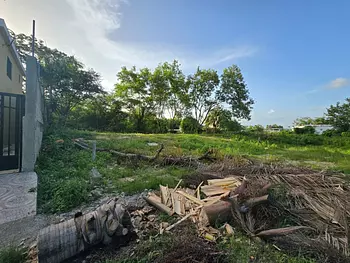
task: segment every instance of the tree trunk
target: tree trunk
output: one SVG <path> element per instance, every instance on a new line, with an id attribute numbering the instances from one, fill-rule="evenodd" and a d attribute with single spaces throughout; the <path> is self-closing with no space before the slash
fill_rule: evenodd
<path id="1" fill-rule="evenodd" d="M 127 235 L 132 226 L 129 214 L 121 204 L 116 204 L 115 200 L 111 200 L 94 211 L 84 215 L 77 213 L 74 218 L 55 225 L 51 225 L 41 230 L 38 236 L 37 251 L 39 263 L 58 263 L 70 258 L 100 243 L 107 244 L 111 242 L 113 237 L 117 236 L 121 237 Z"/>
<path id="2" fill-rule="evenodd" d="M 200 215 L 200 220 L 203 225 L 209 225 L 214 226 L 219 223 L 223 223 L 228 221 L 232 217 L 231 213 L 232 203 L 227 201 L 219 201 L 211 205 L 205 206 L 202 209 Z"/>

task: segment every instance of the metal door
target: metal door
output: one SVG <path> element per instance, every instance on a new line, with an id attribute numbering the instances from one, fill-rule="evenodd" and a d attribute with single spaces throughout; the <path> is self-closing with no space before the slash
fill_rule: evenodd
<path id="1" fill-rule="evenodd" d="M 24 95 L 11 94 L 7 93 L 0 93 L 0 170 L 20 169 L 21 160 L 22 138 L 22 118 L 24 114 L 23 110 L 24 108 Z"/>

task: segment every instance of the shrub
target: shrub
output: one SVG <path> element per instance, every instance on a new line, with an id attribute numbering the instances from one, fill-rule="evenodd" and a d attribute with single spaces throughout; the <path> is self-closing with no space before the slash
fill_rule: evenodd
<path id="1" fill-rule="evenodd" d="M 294 132 L 297 134 L 315 134 L 315 128 L 311 126 L 306 126 L 302 128 L 294 128 Z"/>
<path id="2" fill-rule="evenodd" d="M 220 128 L 225 131 L 229 131 L 238 132 L 242 130 L 242 126 L 241 125 L 238 121 L 234 120 L 226 120 L 222 122 L 220 126 L 221 126 Z"/>
<path id="3" fill-rule="evenodd" d="M 149 118 L 145 120 L 145 132 L 148 133 L 167 133 L 168 129 L 168 122 L 166 119 L 154 118 Z"/>
<path id="4" fill-rule="evenodd" d="M 168 125 L 169 129 L 173 130 L 174 129 L 180 129 L 181 121 L 181 119 L 168 119 Z"/>
<path id="5" fill-rule="evenodd" d="M 350 137 L 350 131 L 346 131 L 348 132 L 342 132 L 341 135 L 343 137 Z"/>
<path id="6" fill-rule="evenodd" d="M 0 263 L 22 263 L 26 262 L 26 259 L 27 257 L 25 249 L 18 248 L 14 247 L 8 247 L 6 248 L 2 248 L 0 251 Z"/>
<path id="7" fill-rule="evenodd" d="M 327 130 L 322 133 L 323 136 L 331 137 L 335 136 L 339 136 L 340 135 L 339 131 L 338 131 L 334 129 L 329 129 L 331 130 Z"/>
<path id="8" fill-rule="evenodd" d="M 198 121 L 192 117 L 185 117 L 181 122 L 180 127 L 182 132 L 187 133 L 197 133 L 201 130 L 200 125 Z"/>

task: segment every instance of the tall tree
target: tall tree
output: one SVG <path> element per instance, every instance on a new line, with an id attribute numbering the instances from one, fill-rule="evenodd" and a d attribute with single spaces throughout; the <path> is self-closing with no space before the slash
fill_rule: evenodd
<path id="1" fill-rule="evenodd" d="M 326 116 L 330 124 L 334 126 L 338 131 L 343 132 L 350 131 L 350 98 L 345 98 L 345 103 L 341 104 L 338 101 L 336 105 L 331 105 L 327 110 Z"/>
<path id="2" fill-rule="evenodd" d="M 120 72 L 117 73 L 118 82 L 115 86 L 115 95 L 124 102 L 126 109 L 132 114 L 135 119 L 136 130 L 142 132 L 144 129 L 144 121 L 147 114 L 154 113 L 154 102 L 151 91 L 150 86 L 150 81 L 152 73 L 148 68 L 144 68 L 138 71 L 135 66 L 130 69 L 123 67 Z"/>
<path id="3" fill-rule="evenodd" d="M 207 69 L 209 70 L 201 69 L 198 67 L 196 72 L 188 77 L 187 81 L 189 89 L 188 94 L 189 99 L 189 103 L 194 113 L 195 119 L 202 125 L 205 121 L 208 115 L 213 108 L 217 105 L 217 101 L 214 96 L 219 84 L 219 78 L 217 73 L 215 70 Z"/>
<path id="4" fill-rule="evenodd" d="M 227 68 L 225 68 L 221 76 L 221 81 L 220 88 L 217 90 L 216 95 L 217 100 L 230 106 L 233 117 L 240 119 L 245 119 L 250 120 L 250 115 L 254 101 L 249 95 L 249 91 L 245 82 L 243 76 L 239 67 L 235 65 L 232 66 Z"/>
<path id="5" fill-rule="evenodd" d="M 53 119 L 57 121 L 59 125 L 65 125 L 68 116 L 71 110 L 78 104 L 89 98 L 93 98 L 94 95 L 103 93 L 100 81 L 100 75 L 91 69 L 85 69 L 84 64 L 79 61 L 73 56 L 69 56 L 63 52 L 47 47 L 42 40 L 35 39 L 35 54 L 38 59 L 41 66 L 41 84 L 44 90 L 47 112 L 47 119 L 49 124 L 52 124 Z M 15 39 L 18 52 L 23 63 L 25 64 L 26 56 L 31 54 L 31 49 L 32 37 L 24 34 L 20 34 L 16 35 L 12 32 L 11 34 Z"/>
<path id="6" fill-rule="evenodd" d="M 160 65 L 161 67 L 167 83 L 166 88 L 167 86 L 167 96 L 166 107 L 169 117 L 173 120 L 176 118 L 180 118 L 185 114 L 188 107 L 188 98 L 187 94 L 188 90 L 188 85 L 186 85 L 185 76 L 182 71 L 180 67 L 181 66 L 177 60 L 174 60 L 171 64 L 166 62 Z"/>

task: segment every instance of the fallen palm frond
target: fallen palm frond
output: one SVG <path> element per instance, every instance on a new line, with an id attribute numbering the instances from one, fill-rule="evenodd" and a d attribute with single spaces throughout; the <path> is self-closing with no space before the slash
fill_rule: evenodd
<path id="1" fill-rule="evenodd" d="M 315 254 L 326 255 L 328 251 L 336 251 L 346 258 L 349 254 L 349 246 L 348 242 L 350 217 L 350 190 L 348 182 L 344 179 L 344 175 L 318 172 L 305 168 L 294 167 L 277 164 L 269 165 L 245 162 L 238 163 L 235 159 L 232 166 L 230 159 L 226 159 L 221 163 L 216 163 L 201 169 L 184 179 L 184 184 L 190 186 L 196 185 L 201 181 L 207 183 L 214 178 L 220 178 L 233 177 L 242 183 L 232 191 L 228 199 L 232 205 L 231 212 L 232 224 L 242 230 L 251 237 L 259 237 L 269 241 L 275 241 L 278 247 L 286 248 L 290 239 L 291 247 L 296 245 L 296 239 L 299 240 L 299 248 L 307 253 L 311 252 Z M 220 194 L 219 189 L 204 186 L 204 191 L 208 194 L 213 193 Z M 323 262 L 333 262 L 334 257 L 323 257 Z M 278 245 L 283 239 L 282 246 Z M 293 235 L 293 239 L 288 238 Z"/>

